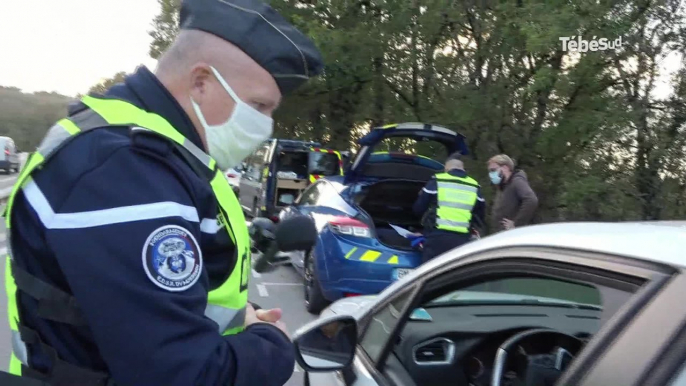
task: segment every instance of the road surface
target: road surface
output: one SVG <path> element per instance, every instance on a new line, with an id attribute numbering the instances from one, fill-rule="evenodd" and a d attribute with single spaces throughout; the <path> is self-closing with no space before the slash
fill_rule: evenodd
<path id="1" fill-rule="evenodd" d="M 289 266 L 283 266 L 272 272 L 264 274 L 253 273 L 249 286 L 249 299 L 264 308 L 271 308 L 280 307 L 284 310 L 283 319 L 291 334 L 299 327 L 316 318 L 305 310 L 303 299 L 302 278 Z M 0 226 L 0 254 L 2 262 L 0 270 L 3 285 L 0 300 L 0 370 L 6 371 L 8 366 L 11 346 L 9 327 L 7 323 L 7 299 L 4 293 L 4 279 L 6 247 L 6 236 L 4 222 Z M 293 375 L 286 385 L 291 386 L 303 386 L 303 373 L 296 364 Z"/>

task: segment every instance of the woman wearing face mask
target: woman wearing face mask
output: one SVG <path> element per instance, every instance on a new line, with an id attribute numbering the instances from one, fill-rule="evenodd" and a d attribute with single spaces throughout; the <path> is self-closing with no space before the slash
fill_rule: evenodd
<path id="1" fill-rule="evenodd" d="M 322 60 L 314 44 L 261 0 L 184 0 L 181 8 L 179 36 L 158 62 L 155 74 L 143 66 L 103 96 L 86 96 L 70 110 L 70 115 L 51 128 L 37 152 L 31 156 L 9 200 L 7 222 L 11 230 L 12 267 L 7 279 L 8 311 L 13 337 L 13 354 L 10 365 L 12 374 L 45 380 L 49 385 L 193 385 L 280 386 L 291 377 L 295 362 L 293 347 L 281 319 L 281 309 L 255 310 L 246 299 L 250 266 L 250 240 L 241 207 L 221 171 L 237 165 L 272 133 L 272 114 L 283 96 L 322 71 Z"/>
<path id="2" fill-rule="evenodd" d="M 516 169 L 513 161 L 509 156 L 502 154 L 491 158 L 487 163 L 491 183 L 497 187 L 491 219 L 491 229 L 496 232 L 530 224 L 538 206 L 538 198 L 530 186 L 526 174 L 523 170 Z"/>

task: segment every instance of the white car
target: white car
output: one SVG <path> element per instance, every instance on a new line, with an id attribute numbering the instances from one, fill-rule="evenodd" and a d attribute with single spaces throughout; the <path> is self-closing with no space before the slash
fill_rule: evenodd
<path id="1" fill-rule="evenodd" d="M 530 226 L 499 233 L 453 250 L 423 265 L 376 296 L 344 298 L 334 303 L 322 312 L 322 316 L 294 333 L 298 363 L 307 372 L 304 385 L 323 386 L 334 385 L 377 386 L 383 385 L 434 386 L 568 385 L 587 386 L 686 385 L 686 225 L 685 221 L 638 223 L 566 223 Z"/>
<path id="2" fill-rule="evenodd" d="M 229 183 L 236 194 L 238 193 L 238 191 L 242 174 L 238 169 L 239 168 L 228 168 L 224 173 Z"/>

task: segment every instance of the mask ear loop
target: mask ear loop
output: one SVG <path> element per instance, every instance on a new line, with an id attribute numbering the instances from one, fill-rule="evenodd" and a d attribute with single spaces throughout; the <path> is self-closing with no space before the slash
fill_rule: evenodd
<path id="1" fill-rule="evenodd" d="M 237 95 L 234 91 L 216 69 L 212 66 L 210 66 L 211 69 L 216 77 L 228 93 L 236 103 L 237 104 L 245 103 L 237 96 Z"/>
<path id="2" fill-rule="evenodd" d="M 236 104 L 234 111 L 231 115 L 235 114 L 241 104 L 246 108 L 244 109 L 251 112 L 253 116 L 258 117 L 257 119 L 263 120 L 266 123 L 273 125 L 273 118 L 272 118 L 261 113 L 246 103 L 241 99 L 237 95 L 234 91 L 216 69 L 212 65 L 210 67 L 216 77 L 225 89 L 234 100 Z"/>
<path id="3" fill-rule="evenodd" d="M 207 123 L 203 114 L 198 104 L 194 101 L 192 97 L 190 99 L 193 108 L 197 117 L 200 121 L 204 128 L 209 127 L 208 123 Z"/>

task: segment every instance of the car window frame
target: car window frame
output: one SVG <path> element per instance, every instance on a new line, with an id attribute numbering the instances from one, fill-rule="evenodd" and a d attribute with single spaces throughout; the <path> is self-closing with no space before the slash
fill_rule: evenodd
<path id="1" fill-rule="evenodd" d="M 319 180 L 307 187 L 299 196 L 294 203 L 295 206 L 313 206 L 314 204 L 304 204 L 303 202 L 303 198 L 313 193 L 318 191 L 320 184 L 324 182 L 324 181 Z M 318 195 L 316 199 L 315 197 L 315 203 L 318 198 Z"/>
<path id="2" fill-rule="evenodd" d="M 324 180 L 320 180 L 319 183 L 320 183 L 319 188 L 319 194 L 313 206 L 322 206 L 321 204 L 324 202 L 330 202 L 333 198 L 334 195 L 338 195 L 338 193 L 333 185 L 328 181 Z"/>
<path id="3" fill-rule="evenodd" d="M 659 359 L 653 360 L 654 366 L 644 374 L 644 379 L 640 382 L 651 384 L 656 384 L 672 386 L 686 385 L 686 382 L 675 384 L 676 380 L 686 381 L 686 325 L 684 325 L 672 340 L 673 343 L 662 352 Z"/>
<path id="4" fill-rule="evenodd" d="M 408 319 L 409 312 L 418 306 L 419 297 L 428 282 L 456 270 L 452 275 L 481 277 L 485 276 L 482 269 L 492 267 L 496 273 L 505 265 L 514 263 L 530 267 L 534 266 L 544 269 L 548 268 L 548 264 L 554 269 L 559 266 L 568 267 L 567 271 L 573 276 L 588 276 L 587 282 L 614 287 L 607 281 L 616 282 L 616 278 L 597 276 L 597 270 L 610 271 L 614 274 L 624 275 L 647 281 L 646 285 L 636 291 L 627 302 L 594 336 L 582 353 L 572 364 L 565 374 L 570 379 L 580 379 L 592 364 L 595 357 L 609 350 L 613 335 L 624 329 L 631 320 L 630 316 L 635 307 L 644 307 L 647 303 L 667 281 L 669 276 L 667 272 L 669 268 L 648 262 L 642 262 L 625 257 L 585 251 L 566 249 L 557 249 L 541 247 L 507 247 L 493 250 L 479 251 L 452 261 L 434 270 L 428 271 L 414 282 L 412 287 L 415 292 L 403 311 L 399 322 L 388 337 L 383 353 L 375 364 L 368 355 L 362 355 L 362 362 L 367 370 L 376 378 L 385 379 L 383 374 L 384 366 L 392 348 L 391 341 L 401 331 Z M 360 340 L 364 339 L 371 318 L 384 308 L 398 296 L 389 293 L 360 318 L 362 326 L 359 335 Z M 365 352 L 358 343 L 359 351 Z M 575 263 L 569 259 L 577 259 Z M 566 382 L 562 384 L 577 384 Z"/>
<path id="5" fill-rule="evenodd" d="M 596 384 L 599 379 L 614 379 L 619 376 L 631 381 L 622 383 L 627 386 L 639 386 L 647 384 L 655 384 L 666 385 L 673 381 L 686 367 L 686 316 L 686 305 L 683 301 L 683 295 L 686 290 L 686 277 L 685 270 L 680 269 L 678 274 L 673 277 L 665 287 L 660 289 L 659 297 L 651 300 L 623 333 L 622 339 L 599 361 L 596 367 L 579 382 L 579 386 L 588 386 Z M 618 361 L 626 364 L 620 373 L 616 372 L 616 365 Z M 641 347 L 641 350 L 634 350 L 627 355 L 627 347 Z M 665 318 L 664 315 L 682 315 L 676 318 L 669 317 Z M 651 330 L 660 332 L 651 336 Z"/>

